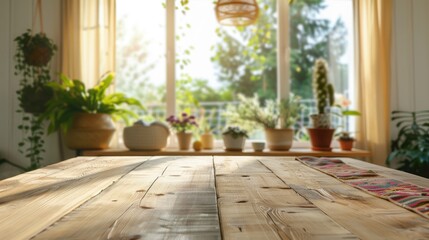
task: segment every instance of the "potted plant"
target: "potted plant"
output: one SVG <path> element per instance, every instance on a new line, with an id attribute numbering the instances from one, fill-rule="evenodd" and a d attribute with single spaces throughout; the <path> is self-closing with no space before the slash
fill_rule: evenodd
<path id="1" fill-rule="evenodd" d="M 313 72 L 313 91 L 316 101 L 317 109 L 319 114 L 312 114 L 310 117 L 312 121 L 313 126 L 307 129 L 309 133 L 312 149 L 318 151 L 330 151 L 333 149 L 330 147 L 333 136 L 335 129 L 331 128 L 330 113 L 330 107 L 334 105 L 334 89 L 333 85 L 329 82 L 328 71 L 328 67 L 326 61 L 323 59 L 317 59 L 315 65 Z"/>
<path id="2" fill-rule="evenodd" d="M 129 98 L 121 93 L 106 94 L 106 91 L 113 81 L 114 75 L 110 72 L 101 80 L 99 84 L 87 90 L 84 83 L 79 80 L 72 80 L 62 74 L 61 77 L 61 83 L 51 82 L 47 84 L 54 91 L 54 97 L 48 101 L 47 108 L 42 117 L 50 122 L 48 129 L 49 133 L 60 129 L 65 132 L 66 145 L 72 149 L 103 149 L 108 148 L 111 138 L 115 130 L 112 120 L 116 120 L 120 118 L 127 122 L 129 116 L 136 116 L 136 113 L 119 106 L 122 105 L 132 105 L 143 108 L 139 101 L 133 98 Z"/>
<path id="3" fill-rule="evenodd" d="M 214 145 L 214 136 L 212 132 L 212 129 L 209 122 L 208 123 L 207 119 L 204 114 L 204 110 L 203 110 L 200 118 L 199 125 L 201 130 L 203 130 L 202 135 L 201 133 L 200 138 L 203 150 L 204 149 L 209 149 L 207 150 L 213 149 Z"/>
<path id="4" fill-rule="evenodd" d="M 52 90 L 45 84 L 51 80 L 49 64 L 57 48 L 53 41 L 42 32 L 33 35 L 32 30 L 28 30 L 15 38 L 16 45 L 15 62 L 15 75 L 20 77 L 20 88 L 17 93 L 19 104 L 19 108 L 18 112 L 22 113 L 22 123 L 17 127 L 24 132 L 24 138 L 19 144 L 19 151 L 29 158 L 31 163 L 30 170 L 40 167 L 40 162 L 43 160 L 42 153 L 45 152 L 43 136 L 45 132 L 40 114 L 45 111 L 47 101 L 52 98 L 53 94 Z"/>
<path id="5" fill-rule="evenodd" d="M 429 111 L 418 111 L 414 112 L 402 111 L 393 111 L 391 120 L 395 122 L 398 129 L 398 134 L 396 139 L 392 140 L 392 151 L 388 156 L 386 162 L 388 166 L 394 165 L 398 165 L 400 170 L 404 171 L 424 177 L 429 178 L 429 125 L 428 121 L 429 115 Z"/>
<path id="6" fill-rule="evenodd" d="M 222 136 L 226 152 L 227 151 L 242 151 L 244 147 L 246 138 L 248 138 L 248 136 L 247 131 L 235 126 L 229 126 L 222 134 Z"/>
<path id="7" fill-rule="evenodd" d="M 170 126 L 175 130 L 180 150 L 189 150 L 190 148 L 192 136 L 192 132 L 189 132 L 192 130 L 196 127 L 198 127 L 195 116 L 194 115 L 190 115 L 186 113 L 182 113 L 179 117 L 172 115 L 166 119 Z"/>
<path id="8" fill-rule="evenodd" d="M 294 132 L 293 127 L 296 122 L 300 108 L 299 98 L 292 96 L 290 98 L 279 101 L 267 100 L 264 107 L 260 105 L 257 95 L 252 98 L 247 98 L 243 95 L 239 95 L 240 102 L 239 106 L 235 110 L 241 119 L 253 122 L 264 127 L 267 145 L 270 150 L 289 150 L 291 147 L 293 142 Z"/>
<path id="9" fill-rule="evenodd" d="M 360 116 L 360 112 L 356 110 L 352 110 L 348 109 L 348 107 L 351 103 L 349 99 L 346 98 L 342 95 L 338 95 L 335 106 L 339 109 L 339 113 L 333 112 L 333 113 L 342 118 L 342 130 L 339 135 L 337 139 L 340 145 L 340 149 L 344 151 L 349 151 L 353 148 L 353 144 L 355 140 L 351 135 L 351 133 L 346 129 L 348 129 L 347 124 L 347 118 L 350 116 Z"/>

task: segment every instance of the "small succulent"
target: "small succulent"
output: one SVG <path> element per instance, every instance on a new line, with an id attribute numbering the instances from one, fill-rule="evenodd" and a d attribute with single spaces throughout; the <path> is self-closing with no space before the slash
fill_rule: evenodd
<path id="1" fill-rule="evenodd" d="M 230 126 L 221 134 L 226 135 L 233 135 L 231 136 L 235 139 L 239 137 L 243 137 L 248 138 L 248 134 L 247 131 L 240 128 L 236 126 Z"/>

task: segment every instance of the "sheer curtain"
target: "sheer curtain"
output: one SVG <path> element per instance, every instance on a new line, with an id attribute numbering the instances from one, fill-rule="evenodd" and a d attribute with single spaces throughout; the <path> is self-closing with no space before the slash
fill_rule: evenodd
<path id="1" fill-rule="evenodd" d="M 116 32 L 115 15 L 115 8 L 116 0 L 62 0 L 62 40 L 61 47 L 62 51 L 61 72 L 74 79 L 78 79 L 85 83 L 88 88 L 93 87 L 99 80 L 101 76 L 107 72 L 113 72 L 115 69 L 115 36 Z M 72 154 L 63 152 L 63 159 L 70 157 Z"/>
<path id="2" fill-rule="evenodd" d="M 105 72 L 114 71 L 115 65 L 115 0 L 63 0 L 62 11 L 62 29 L 63 33 L 62 48 L 62 72 L 70 77 L 82 80 L 88 87 L 92 87 Z"/>
<path id="3" fill-rule="evenodd" d="M 358 75 L 359 83 L 358 102 L 362 115 L 359 119 L 357 139 L 358 139 L 357 146 L 368 149 L 371 153 L 370 161 L 383 166 L 390 148 L 390 70 L 392 9 L 392 0 L 355 0 L 356 19 L 356 23 L 358 31 L 357 39 L 358 45 Z"/>

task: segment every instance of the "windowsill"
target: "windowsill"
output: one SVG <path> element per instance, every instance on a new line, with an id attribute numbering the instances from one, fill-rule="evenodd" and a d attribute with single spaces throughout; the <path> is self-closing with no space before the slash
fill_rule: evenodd
<path id="1" fill-rule="evenodd" d="M 246 148 L 242 151 L 226 151 L 221 148 L 217 148 L 210 150 L 203 150 L 199 151 L 189 150 L 179 150 L 176 148 L 169 148 L 159 151 L 133 151 L 123 148 L 117 149 L 95 150 L 85 150 L 80 153 L 84 156 L 176 156 L 183 156 L 187 155 L 192 156 L 213 156 L 211 155 L 220 156 L 315 156 L 338 157 L 369 157 L 370 152 L 365 150 L 355 149 L 351 151 L 345 151 L 335 148 L 331 151 L 327 152 L 318 151 L 314 151 L 308 148 L 293 148 L 288 151 L 271 151 L 266 149 L 262 152 L 256 152 L 250 148 Z"/>

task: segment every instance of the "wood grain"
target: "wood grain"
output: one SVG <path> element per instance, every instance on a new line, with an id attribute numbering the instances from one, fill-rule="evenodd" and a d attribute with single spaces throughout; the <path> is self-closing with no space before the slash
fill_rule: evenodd
<path id="1" fill-rule="evenodd" d="M 172 156 L 140 157 L 115 157 L 77 158 L 0 182 L 0 239 L 234 239 L 429 239 L 429 220 L 387 201 L 350 186 L 331 176 L 306 166 L 290 157 L 248 156 Z M 409 174 L 353 159 L 342 158 L 346 163 L 358 167 L 373 170 L 384 176 L 429 187 L 429 180 Z"/>
<path id="2" fill-rule="evenodd" d="M 22 174 L 0 181 L 0 192 L 15 187 L 19 185 L 39 179 L 39 178 L 48 176 L 52 174 L 57 173 L 66 169 L 74 165 L 79 165 L 79 164 L 93 160 L 96 157 L 78 157 L 80 158 L 69 159 L 69 160 L 50 165 L 33 171 L 27 172 L 26 174 Z"/>
<path id="3" fill-rule="evenodd" d="M 190 239 L 199 239 L 203 238 L 214 239 L 220 239 L 220 233 L 217 212 L 212 159 L 208 157 L 193 159 L 159 157 L 145 162 L 104 192 L 95 197 L 72 212 L 42 233 L 37 235 L 35 239 L 132 239 L 163 239 L 171 237 Z"/>
<path id="4" fill-rule="evenodd" d="M 429 221 L 418 215 L 385 200 L 371 195 L 347 185 L 332 177 L 306 166 L 301 163 L 296 161 L 266 160 L 262 160 L 263 164 L 270 169 L 300 195 L 304 197 L 322 211 L 335 221 L 350 231 L 361 239 L 425 239 L 429 238 Z"/>
<path id="5" fill-rule="evenodd" d="M 40 178 L 17 187 L 0 192 L 0 214 L 2 217 L 0 220 L 0 231 L 3 239 L 27 239 L 33 236 L 57 221 L 62 217 L 101 192 L 123 176 L 141 164 L 147 158 L 139 158 L 120 157 L 116 158 L 99 158 L 95 160 L 85 162 L 56 173 Z"/>
<path id="6" fill-rule="evenodd" d="M 356 237 L 331 219 L 311 203 L 299 195 L 285 183 L 255 158 L 232 158 L 216 159 L 216 182 L 222 231 L 225 239 L 345 239 L 357 239 Z"/>

